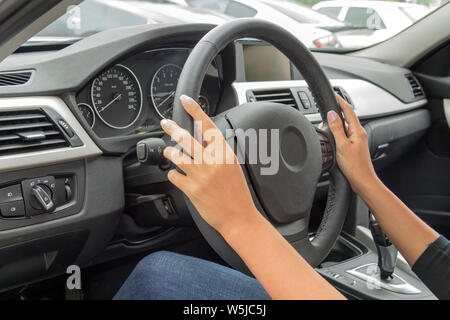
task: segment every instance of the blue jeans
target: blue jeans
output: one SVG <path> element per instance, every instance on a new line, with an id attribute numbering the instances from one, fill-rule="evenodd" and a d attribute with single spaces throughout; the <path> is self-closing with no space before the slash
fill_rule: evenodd
<path id="1" fill-rule="evenodd" d="M 264 300 L 271 299 L 257 280 L 235 270 L 204 260 L 171 252 L 161 251 L 152 254 L 141 260 L 115 296 L 114 300 L 158 300 L 162 299 L 189 300 Z"/>

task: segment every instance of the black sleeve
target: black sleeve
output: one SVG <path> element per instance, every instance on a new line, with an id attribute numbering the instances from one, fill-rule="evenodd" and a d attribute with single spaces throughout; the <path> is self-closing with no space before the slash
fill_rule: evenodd
<path id="1" fill-rule="evenodd" d="M 450 300 L 450 242 L 444 236 L 440 236 L 437 240 L 429 245 L 429 246 L 419 258 L 413 266 L 412 269 L 430 290 L 440 299 Z"/>

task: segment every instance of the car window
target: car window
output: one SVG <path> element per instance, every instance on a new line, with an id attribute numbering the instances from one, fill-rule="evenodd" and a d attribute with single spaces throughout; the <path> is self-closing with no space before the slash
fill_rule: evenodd
<path id="1" fill-rule="evenodd" d="M 249 17 L 253 17 L 257 14 L 256 10 L 250 7 L 235 1 L 230 1 L 227 6 L 224 13 L 230 16 L 237 18 Z"/>
<path id="2" fill-rule="evenodd" d="M 431 12 L 445 6 L 450 6 L 450 0 L 413 0 L 423 5 L 408 3 L 394 6 L 388 1 L 377 1 L 377 11 L 366 7 L 357 7 L 356 2 L 351 2 L 350 9 L 335 2 L 329 6 L 315 9 L 320 0 L 83 0 L 77 7 L 70 6 L 65 14 L 28 41 L 25 46 L 43 47 L 47 44 L 67 45 L 98 32 L 121 27 L 140 25 L 205 23 L 213 25 L 219 25 L 235 18 L 252 17 L 268 20 L 292 32 L 311 49 L 341 51 L 360 49 L 390 38 L 408 26 L 405 22 L 414 21 Z M 382 18 L 381 12 L 387 12 L 393 22 L 386 25 Z M 430 1 L 442 1 L 442 5 L 427 3 Z M 375 29 L 383 29 L 384 32 L 374 32 Z M 337 21 L 338 16 L 344 21 Z"/>
<path id="3" fill-rule="evenodd" d="M 349 7 L 344 21 L 354 26 L 358 27 L 374 29 L 384 29 L 385 25 L 382 20 L 378 13 L 372 8 L 358 7 Z"/>
<path id="4" fill-rule="evenodd" d="M 317 11 L 335 18 L 337 18 L 339 14 L 342 7 L 322 7 L 324 8 L 319 8 Z"/>
<path id="5" fill-rule="evenodd" d="M 127 26 L 139 25 L 149 23 L 149 19 L 132 12 L 129 12 L 122 9 L 110 6 L 104 6 L 101 2 L 89 1 L 84 1 L 78 6 L 70 10 L 63 16 L 39 32 L 38 36 L 45 37 L 71 37 L 76 36 L 85 37 L 105 30 Z"/>
<path id="6" fill-rule="evenodd" d="M 412 22 L 414 22 L 420 19 L 429 13 L 429 10 L 425 7 L 399 7 L 399 10 L 403 12 Z"/>

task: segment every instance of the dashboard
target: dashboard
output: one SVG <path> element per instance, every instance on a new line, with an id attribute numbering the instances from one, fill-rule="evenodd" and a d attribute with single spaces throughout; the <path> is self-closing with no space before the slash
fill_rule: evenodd
<path id="1" fill-rule="evenodd" d="M 194 45 L 175 45 L 151 48 L 114 60 L 92 77 L 75 94 L 76 108 L 86 126 L 90 128 L 99 139 L 142 135 L 160 131 L 160 119 L 172 117 L 174 95 L 182 69 Z M 321 118 L 314 98 L 302 76 L 287 58 L 273 46 L 255 39 L 242 39 L 235 42 L 232 55 L 220 53 L 208 68 L 197 102 L 208 115 L 213 116 L 233 106 L 262 99 L 286 104 L 298 109 L 314 123 L 320 122 Z M 352 104 L 357 106 L 356 111 L 361 119 L 374 118 L 411 110 L 424 104 L 424 96 L 415 97 L 411 92 L 407 77 L 408 71 L 398 67 L 394 78 L 383 69 L 387 67 L 379 63 L 369 74 L 354 57 L 350 66 L 344 56 L 332 55 L 336 60 L 330 62 L 320 58 L 332 56 L 325 54 L 316 54 L 336 91 Z M 377 99 L 380 103 L 375 110 L 369 98 Z M 235 70 L 230 79 L 224 79 L 231 68 Z M 221 100 L 228 99 L 228 106 L 221 106 Z M 229 97 L 221 96 L 228 91 Z"/>
<path id="2" fill-rule="evenodd" d="M 18 104 L 33 104 L 31 97 L 35 96 L 40 102 L 44 96 L 49 98 L 45 104 L 53 106 L 58 113 L 70 111 L 76 119 L 77 123 L 69 123 L 72 127 L 81 125 L 92 142 L 88 149 L 99 149 L 105 154 L 123 154 L 133 149 L 139 140 L 153 136 L 161 136 L 159 122 L 164 117 L 170 117 L 173 93 L 180 70 L 194 45 L 212 26 L 191 24 L 167 26 L 139 26 L 118 30 L 108 30 L 91 36 L 61 50 L 17 53 L 4 60 L 0 65 L 0 72 L 23 71 L 32 74 L 27 84 L 12 86 L 0 86 L 0 96 L 5 99 L 19 97 L 31 99 Z M 279 96 L 287 95 L 290 100 L 286 104 L 298 109 L 314 123 L 320 122 L 321 118 L 313 97 L 301 75 L 283 55 L 266 43 L 252 39 L 241 39 L 222 51 L 213 62 L 204 81 L 199 101 L 211 117 L 237 105 L 253 101 L 267 94 L 272 101 L 279 101 Z M 408 76 L 412 74 L 409 70 L 367 59 L 336 54 L 313 53 L 337 91 L 346 94 L 356 107 L 357 114 L 364 119 L 376 118 L 420 108 L 426 103 L 425 95 L 414 96 Z M 68 159 L 79 153 L 76 148 L 61 154 L 63 149 L 50 151 L 60 159 Z M 24 164 L 35 165 L 43 164 L 39 155 L 21 156 Z M 3 105 L 18 105 L 15 101 L 6 100 Z M 375 105 L 371 99 L 378 99 Z"/>
<path id="3" fill-rule="evenodd" d="M 160 129 L 159 123 L 162 118 L 172 118 L 174 95 L 183 66 L 189 55 L 191 48 L 177 47 L 179 48 L 159 48 L 145 51 L 126 59 L 115 62 L 113 66 L 109 67 L 88 82 L 76 96 L 77 107 L 86 122 L 99 137 L 110 137 L 122 135 L 129 135 L 152 132 Z M 220 87 L 219 72 L 215 60 L 208 69 L 198 101 L 203 110 L 209 115 L 214 115 L 220 96 Z"/>

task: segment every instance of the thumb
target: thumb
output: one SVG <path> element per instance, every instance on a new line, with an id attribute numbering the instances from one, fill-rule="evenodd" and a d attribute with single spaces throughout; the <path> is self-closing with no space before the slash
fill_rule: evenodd
<path id="1" fill-rule="evenodd" d="M 342 121 L 338 114 L 334 111 L 329 111 L 327 114 L 327 118 L 329 126 L 335 138 L 336 142 L 337 145 L 342 144 L 347 138 Z"/>

